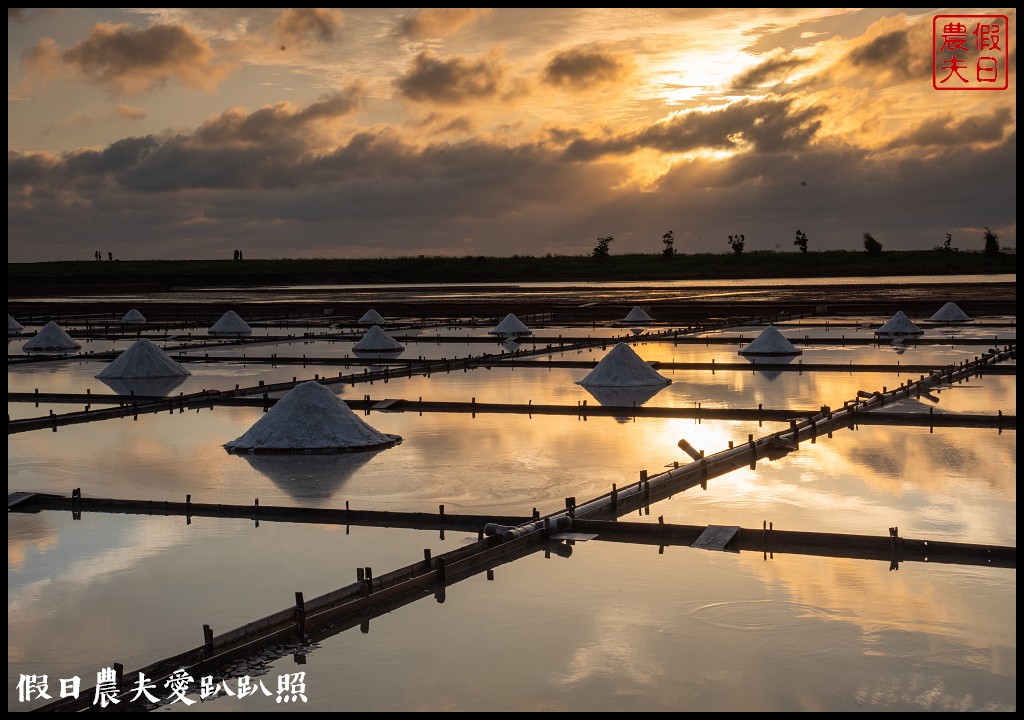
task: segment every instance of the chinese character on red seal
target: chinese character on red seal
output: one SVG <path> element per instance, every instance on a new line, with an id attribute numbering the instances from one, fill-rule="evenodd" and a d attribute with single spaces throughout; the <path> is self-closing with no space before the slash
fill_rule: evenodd
<path id="1" fill-rule="evenodd" d="M 937 90 L 1006 90 L 1009 86 L 1008 40 L 1009 32 L 1009 21 L 1006 15 L 935 15 L 933 19 L 933 88 Z"/>

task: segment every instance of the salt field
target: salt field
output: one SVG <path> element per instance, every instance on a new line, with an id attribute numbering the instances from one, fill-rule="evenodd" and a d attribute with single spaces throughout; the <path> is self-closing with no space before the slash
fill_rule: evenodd
<path id="1" fill-rule="evenodd" d="M 133 671 L 204 645 L 206 630 L 215 637 L 326 594 L 423 562 L 505 542 L 484 532 L 485 518 L 564 517 L 571 499 L 581 507 L 755 440 L 787 431 L 796 419 L 887 396 L 854 421 L 645 502 L 623 504 L 602 530 L 529 537 L 478 568 L 374 604 L 370 590 L 361 612 L 274 642 L 261 642 L 209 672 L 221 691 L 195 683 L 177 695 L 160 681 L 150 710 L 235 712 L 288 709 L 299 711 L 1016 711 L 1016 394 L 1015 315 L 987 313 L 958 300 L 969 320 L 938 314 L 947 299 L 905 313 L 920 332 L 892 337 L 877 334 L 899 309 L 881 305 L 877 313 L 775 313 L 696 324 L 660 320 L 658 309 L 623 298 L 606 315 L 518 314 L 515 305 L 492 317 L 418 317 L 413 303 L 398 317 L 384 297 L 351 312 L 264 319 L 226 289 L 210 293 L 206 312 L 175 319 L 138 296 L 114 313 L 89 313 L 82 299 L 71 299 L 61 318 L 9 313 L 8 492 L 142 502 L 258 507 L 266 516 L 234 517 L 213 512 L 22 508 L 8 515 L 8 710 L 28 712 L 61 700 L 62 680 L 79 677 L 83 699 L 106 667 L 123 667 L 125 691 L 134 687 Z M 82 347 L 40 356 L 21 347 L 52 320 Z M 742 529 L 721 547 L 667 540 L 669 526 Z M 234 306 L 245 328 L 228 337 L 207 331 Z M 785 532 L 814 534 L 827 542 L 814 553 L 783 542 Z M 361 356 L 357 344 L 376 330 L 399 346 Z M 893 543 L 882 558 L 852 550 L 852 536 Z M 741 354 L 770 326 L 778 333 L 764 355 Z M 46 676 L 49 697 L 24 698 L 25 678 Z M 304 387 L 319 394 L 288 415 L 289 394 Z M 933 373 L 981 361 L 976 371 L 933 381 Z M 124 362 L 143 339 L 164 353 Z M 513 313 L 529 330 L 513 327 L 513 338 L 493 331 Z M 275 437 L 230 450 L 258 426 Z M 316 519 L 347 508 L 368 513 L 345 522 Z M 934 543 L 935 557 L 920 560 L 911 550 L 917 540 Z M 362 449 L 347 413 L 376 440 Z M 284 521 L 273 509 L 311 509 Z M 947 544 L 961 549 L 952 561 L 938 551 Z M 131 308 L 148 319 L 122 325 Z M 617 297 L 613 282 L 592 295 Z M 621 307 L 641 310 L 632 326 Z"/>

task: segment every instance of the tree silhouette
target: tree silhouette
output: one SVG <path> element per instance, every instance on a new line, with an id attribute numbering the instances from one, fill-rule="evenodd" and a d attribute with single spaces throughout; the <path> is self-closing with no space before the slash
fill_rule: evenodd
<path id="1" fill-rule="evenodd" d="M 745 235 L 741 234 L 736 235 L 729 235 L 728 241 L 735 254 L 738 256 L 742 255 L 745 244 Z"/>
<path id="2" fill-rule="evenodd" d="M 989 257 L 994 258 L 999 256 L 1000 252 L 1000 248 L 998 242 L 998 236 L 994 233 L 986 226 L 985 228 L 984 241 L 984 254 Z"/>
<path id="3" fill-rule="evenodd" d="M 665 246 L 662 252 L 662 257 L 671 258 L 677 253 L 674 247 L 674 233 L 670 230 L 663 235 L 662 242 Z"/>
<path id="4" fill-rule="evenodd" d="M 598 258 L 606 258 L 609 254 L 609 244 L 614 241 L 614 237 L 599 237 L 597 243 L 592 252 L 593 257 Z"/>
<path id="5" fill-rule="evenodd" d="M 863 233 L 863 241 L 864 247 L 868 254 L 875 257 L 880 256 L 882 252 L 882 244 L 874 238 L 870 233 Z"/>
<path id="6" fill-rule="evenodd" d="M 959 252 L 959 248 L 952 246 L 952 237 L 950 233 L 946 233 L 944 242 L 942 246 L 937 246 L 932 249 L 934 250 L 946 252 Z"/>
<path id="7" fill-rule="evenodd" d="M 798 229 L 796 232 L 796 237 L 793 244 L 797 245 L 802 253 L 807 253 L 808 249 L 808 236 Z"/>

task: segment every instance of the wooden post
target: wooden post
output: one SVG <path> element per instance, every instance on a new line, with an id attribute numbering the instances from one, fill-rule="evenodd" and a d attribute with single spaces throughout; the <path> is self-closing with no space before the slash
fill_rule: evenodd
<path id="1" fill-rule="evenodd" d="M 204 647 L 203 648 L 204 654 L 208 657 L 213 654 L 214 647 L 213 646 L 213 632 L 209 624 L 203 624 Z"/>
<path id="2" fill-rule="evenodd" d="M 295 592 L 295 611 L 296 631 L 297 635 L 300 640 L 304 639 L 306 635 L 305 631 L 306 623 L 306 613 L 304 603 L 303 592 Z"/>

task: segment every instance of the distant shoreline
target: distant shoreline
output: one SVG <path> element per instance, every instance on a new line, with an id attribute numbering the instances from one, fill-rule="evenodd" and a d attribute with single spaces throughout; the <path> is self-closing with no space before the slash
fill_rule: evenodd
<path id="1" fill-rule="evenodd" d="M 979 252 L 887 251 L 876 257 L 863 252 L 835 251 L 801 253 L 762 251 L 736 254 L 673 255 L 611 255 L 602 259 L 587 256 L 427 257 L 357 259 L 130 260 L 74 261 L 30 263 L 8 263 L 8 298 L 14 298 L 43 293 L 106 293 L 114 287 L 141 292 L 169 291 L 175 288 L 206 287 L 257 287 L 271 285 L 417 284 L 525 282 L 719 280 L 850 277 L 980 275 L 1016 275 L 1016 253 L 1002 253 L 993 258 Z"/>

